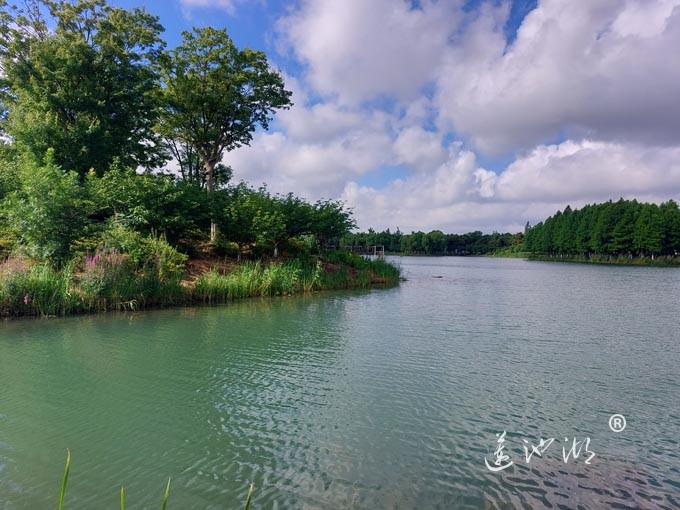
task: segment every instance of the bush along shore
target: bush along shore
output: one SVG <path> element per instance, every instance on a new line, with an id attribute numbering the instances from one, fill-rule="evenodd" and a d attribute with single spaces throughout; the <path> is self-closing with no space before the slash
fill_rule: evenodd
<path id="1" fill-rule="evenodd" d="M 400 273 L 397 267 L 382 260 L 369 260 L 345 251 L 330 251 L 321 256 L 304 255 L 280 260 L 245 260 L 241 262 L 216 257 L 193 260 L 178 252 L 161 238 L 146 237 L 126 231 L 126 236 L 133 239 L 125 251 L 115 244 L 105 246 L 77 260 L 73 260 L 58 268 L 19 255 L 11 256 L 0 265 L 0 314 L 4 317 L 36 316 L 40 317 L 63 316 L 71 314 L 131 310 L 201 303 L 215 304 L 251 297 L 275 296 L 334 289 L 365 288 L 377 285 L 390 285 L 398 282 Z"/>

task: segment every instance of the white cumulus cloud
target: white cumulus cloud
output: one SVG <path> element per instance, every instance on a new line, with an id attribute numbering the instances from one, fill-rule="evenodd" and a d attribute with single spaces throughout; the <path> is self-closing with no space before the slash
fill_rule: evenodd
<path id="1" fill-rule="evenodd" d="M 278 30 L 283 46 L 290 48 L 296 57 L 307 66 L 307 79 L 314 89 L 325 95 L 335 95 L 344 103 L 357 103 L 381 96 L 395 97 L 399 99 L 413 99 L 419 94 L 421 87 L 434 78 L 448 40 L 462 16 L 458 7 L 462 2 L 426 0 L 420 1 L 420 8 L 413 8 L 411 2 L 403 0 L 304 0 L 299 9 L 279 21 Z"/>
<path id="2" fill-rule="evenodd" d="M 462 0 L 370 0 L 302 0 L 277 21 L 275 31 L 279 48 L 299 64 L 285 78 L 296 105 L 291 110 L 278 113 L 271 133 L 257 133 L 251 147 L 243 147 L 225 156 L 239 177 L 257 184 L 264 181 L 276 192 L 294 191 L 308 198 L 341 197 L 354 209 L 360 227 L 456 231 L 520 230 L 528 219 L 532 224 L 570 203 L 573 207 L 620 197 L 657 201 L 680 197 L 680 58 L 680 0 L 541 0 L 517 28 L 516 38 L 509 43 L 506 34 L 510 3 L 484 2 L 470 11 Z M 502 168 L 489 162 L 496 154 L 511 162 Z M 381 182 L 389 171 L 398 171 L 400 177 Z"/>
<path id="3" fill-rule="evenodd" d="M 591 0 L 584 2 L 557 0 L 542 0 L 536 9 L 526 16 L 512 45 L 507 46 L 497 10 L 485 9 L 463 34 L 460 43 L 450 48 L 439 72 L 437 99 L 442 126 L 449 126 L 470 137 L 479 149 L 493 153 L 513 151 L 519 147 L 527 148 L 564 134 L 612 141 L 673 144 L 680 144 L 680 102 L 676 98 L 680 79 L 680 61 L 677 57 L 680 46 L 680 0 Z"/>

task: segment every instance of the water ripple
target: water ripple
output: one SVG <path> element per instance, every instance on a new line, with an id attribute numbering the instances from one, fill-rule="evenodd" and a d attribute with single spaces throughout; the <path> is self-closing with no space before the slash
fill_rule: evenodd
<path id="1" fill-rule="evenodd" d="M 38 509 L 54 504 L 65 447 L 72 449 L 73 463 L 67 500 L 73 508 L 115 508 L 119 485 L 124 482 L 129 502 L 137 508 L 156 508 L 167 476 L 172 476 L 171 505 L 185 509 L 239 508 L 250 480 L 256 483 L 255 507 L 276 509 L 425 508 L 671 509 L 680 507 L 680 412 L 677 395 L 680 384 L 680 335 L 676 326 L 680 303 L 667 297 L 680 292 L 680 274 L 674 269 L 617 268 L 526 262 L 517 260 L 401 258 L 408 281 L 393 289 L 244 302 L 223 307 L 182 309 L 126 315 L 6 323 L 0 331 L 0 510 Z M 505 430 L 513 467 L 496 474 L 486 469 L 483 458 L 492 458 L 497 433 Z M 587 437 L 595 457 L 589 466 L 580 459 L 563 462 L 562 440 Z M 550 437 L 556 441 L 543 456 L 524 461 L 523 441 Z M 606 422 L 612 413 L 625 413 L 629 425 L 622 434 L 611 433 Z"/>

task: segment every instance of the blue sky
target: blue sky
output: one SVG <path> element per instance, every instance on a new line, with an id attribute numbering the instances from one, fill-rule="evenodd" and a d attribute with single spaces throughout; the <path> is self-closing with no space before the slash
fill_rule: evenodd
<path id="1" fill-rule="evenodd" d="M 161 17 L 169 47 L 177 45 L 182 30 L 207 25 L 226 28 L 238 46 L 262 49 L 284 75 L 296 106 L 278 115 L 269 132 L 258 132 L 252 144 L 224 156 L 233 167 L 236 175 L 257 185 L 265 181 L 273 191 L 293 191 L 310 199 L 339 197 L 353 207 L 360 227 L 461 231 L 521 230 L 526 221 L 534 222 L 566 206 L 623 197 L 659 202 L 680 195 L 680 108 L 676 93 L 680 85 L 680 0 L 590 0 L 584 3 L 567 0 L 466 1 L 462 0 L 300 0 L 296 2 L 269 0 L 171 0 L 147 3 L 145 8 Z M 116 0 L 115 4 L 129 8 L 138 4 L 133 0 Z"/>

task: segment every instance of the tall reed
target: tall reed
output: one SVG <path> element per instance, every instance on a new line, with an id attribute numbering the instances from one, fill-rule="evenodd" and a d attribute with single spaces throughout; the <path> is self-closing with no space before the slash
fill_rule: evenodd
<path id="1" fill-rule="evenodd" d="M 214 269 L 207 273 L 199 276 L 194 285 L 193 292 L 195 299 L 209 303 L 230 301 L 247 297 L 270 296 L 289 294 L 301 291 L 304 287 L 304 272 L 300 264 L 296 261 L 287 262 L 265 265 L 259 262 L 246 262 L 227 274 L 221 274 Z"/>

